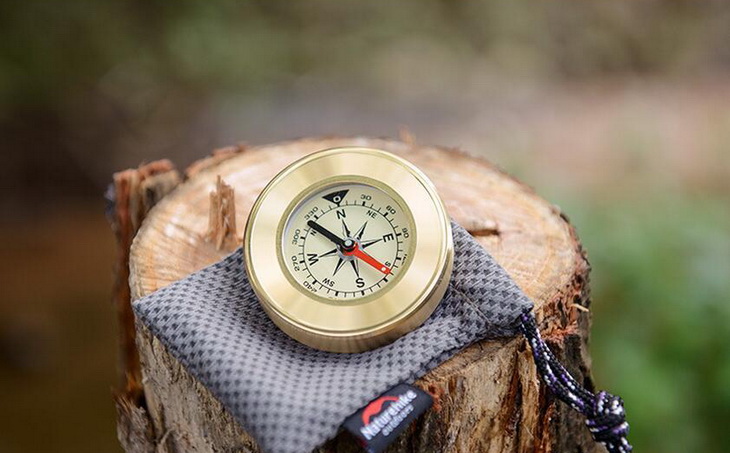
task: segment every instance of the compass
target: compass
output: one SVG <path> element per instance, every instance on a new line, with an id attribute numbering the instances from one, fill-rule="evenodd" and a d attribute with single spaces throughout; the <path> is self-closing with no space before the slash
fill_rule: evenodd
<path id="1" fill-rule="evenodd" d="M 252 286 L 262 306 L 274 323 L 294 339 L 315 348 L 336 352 L 357 352 L 377 347 L 392 341 L 423 323 L 434 310 L 446 291 L 453 262 L 453 245 L 449 218 L 434 186 L 422 172 L 405 160 L 389 152 L 368 148 L 346 147 L 315 152 L 289 165 L 271 180 L 253 205 L 244 234 L 245 268 Z"/>

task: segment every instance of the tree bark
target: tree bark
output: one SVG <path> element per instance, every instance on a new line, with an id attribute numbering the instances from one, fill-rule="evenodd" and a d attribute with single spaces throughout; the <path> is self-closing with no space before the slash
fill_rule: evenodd
<path id="1" fill-rule="evenodd" d="M 409 135 L 400 141 L 360 138 L 306 139 L 251 148 L 233 147 L 215 152 L 213 156 L 196 163 L 186 171 L 186 180 L 149 210 L 145 208 L 146 218 L 128 251 L 129 241 L 120 240 L 119 278 L 129 277 L 129 287 L 118 284 L 116 302 L 124 323 L 128 323 L 129 303 L 220 259 L 240 244 L 243 226 L 253 202 L 268 181 L 287 164 L 315 150 L 347 145 L 368 146 L 396 152 L 422 169 L 435 184 L 451 216 L 475 236 L 533 300 L 541 332 L 563 363 L 587 388 L 592 389 L 587 343 L 590 324 L 588 289 L 589 266 L 574 230 L 558 209 L 486 161 L 458 150 L 417 145 Z M 399 438 L 388 452 L 599 452 L 603 448 L 593 443 L 579 415 L 551 397 L 539 380 L 528 347 L 522 337 L 495 341 L 483 341 L 470 346 L 417 381 L 416 385 L 434 395 L 435 405 Z M 191 376 L 139 322 L 135 327 L 120 328 L 121 344 L 127 345 L 123 370 L 126 386 L 117 396 L 119 438 L 127 452 L 161 452 L 260 451 L 253 440 L 207 390 Z M 137 227 L 121 214 L 142 195 L 134 191 L 131 196 L 117 190 L 113 224 L 132 235 Z M 360 449 L 342 433 L 321 447 L 318 452 L 356 452 Z M 159 194 L 171 191 L 168 177 L 157 192 L 150 183 L 146 190 Z M 137 342 L 134 355 L 127 350 L 131 341 Z"/>

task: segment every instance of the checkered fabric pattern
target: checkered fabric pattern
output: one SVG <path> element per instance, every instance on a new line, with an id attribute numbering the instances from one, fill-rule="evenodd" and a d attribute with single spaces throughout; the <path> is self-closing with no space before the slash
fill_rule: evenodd
<path id="1" fill-rule="evenodd" d="M 307 453 L 337 434 L 339 427 L 347 417 L 379 395 L 399 383 L 411 383 L 468 345 L 482 339 L 510 336 L 519 333 L 519 316 L 532 309 L 532 303 L 497 263 L 461 226 L 452 221 L 455 249 L 454 270 L 446 294 L 432 315 L 423 325 L 388 345 L 363 353 L 341 354 L 315 350 L 292 339 L 275 326 L 262 309 L 251 288 L 244 271 L 241 249 L 218 262 L 135 302 L 133 306 L 136 315 L 182 364 L 197 379 L 227 408 L 266 453 Z"/>

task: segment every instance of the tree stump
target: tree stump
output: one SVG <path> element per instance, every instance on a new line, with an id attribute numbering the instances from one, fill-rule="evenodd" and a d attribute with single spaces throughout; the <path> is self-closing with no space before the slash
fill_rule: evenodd
<path id="1" fill-rule="evenodd" d="M 416 145 L 409 135 L 402 141 L 361 138 L 306 139 L 251 148 L 233 147 L 222 150 L 188 168 L 185 181 L 172 190 L 180 179 L 168 163 L 150 165 L 115 175 L 115 202 L 112 218 L 119 240 L 120 256 L 116 303 L 122 321 L 123 389 L 117 396 L 119 439 L 128 452 L 197 452 L 228 451 L 259 452 L 255 443 L 213 396 L 166 351 L 165 347 L 140 324 L 131 324 L 129 303 L 218 260 L 240 245 L 245 218 L 262 187 L 283 167 L 308 153 L 331 147 L 351 145 L 380 148 L 397 153 L 421 168 L 435 184 L 451 216 L 477 238 L 534 301 L 542 334 L 569 370 L 590 390 L 592 385 L 586 346 L 590 324 L 588 289 L 588 264 L 574 230 L 560 211 L 523 185 L 484 160 L 458 150 Z M 528 346 L 521 337 L 495 341 L 483 341 L 470 346 L 422 378 L 415 384 L 434 395 L 435 405 L 397 440 L 388 452 L 599 452 L 603 448 L 594 444 L 580 416 L 554 398 L 545 390 L 537 375 Z M 356 452 L 360 449 L 342 433 L 320 448 L 320 452 Z M 136 235 L 126 264 L 129 242 L 142 217 L 146 217 Z M 129 288 L 123 283 L 129 272 Z"/>

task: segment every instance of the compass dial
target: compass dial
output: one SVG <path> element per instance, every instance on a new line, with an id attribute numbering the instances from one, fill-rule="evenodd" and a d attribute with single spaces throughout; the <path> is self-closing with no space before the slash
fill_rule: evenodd
<path id="1" fill-rule="evenodd" d="M 396 199 L 380 189 L 366 184 L 339 184 L 322 189 L 307 197 L 296 206 L 287 220 L 282 239 L 282 251 L 290 273 L 294 280 L 306 291 L 334 301 L 353 301 L 383 290 L 396 280 L 407 262 L 412 238 L 411 216 Z"/>

